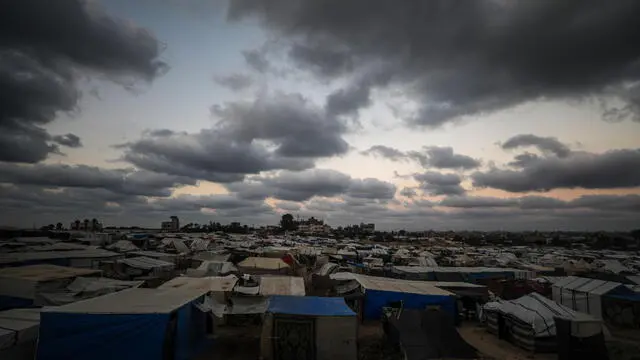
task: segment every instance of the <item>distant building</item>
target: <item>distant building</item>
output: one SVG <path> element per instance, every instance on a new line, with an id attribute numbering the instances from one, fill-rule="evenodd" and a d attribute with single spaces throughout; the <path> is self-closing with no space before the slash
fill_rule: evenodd
<path id="1" fill-rule="evenodd" d="M 98 232 L 102 231 L 103 227 L 102 223 L 98 221 L 95 217 L 93 220 L 85 219 L 82 221 L 76 220 L 70 224 L 70 230 Z"/>
<path id="2" fill-rule="evenodd" d="M 169 221 L 165 221 L 161 223 L 161 230 L 164 232 L 177 232 L 181 229 L 180 228 L 179 220 L 177 216 L 171 216 Z"/>
<path id="3" fill-rule="evenodd" d="M 364 233 L 374 233 L 375 231 L 375 225 L 374 223 L 370 223 L 366 224 L 362 223 L 360 225 L 360 231 Z"/>
<path id="4" fill-rule="evenodd" d="M 327 233 L 331 231 L 331 227 L 325 224 L 299 224 L 297 230 L 302 233 L 309 234 Z"/>

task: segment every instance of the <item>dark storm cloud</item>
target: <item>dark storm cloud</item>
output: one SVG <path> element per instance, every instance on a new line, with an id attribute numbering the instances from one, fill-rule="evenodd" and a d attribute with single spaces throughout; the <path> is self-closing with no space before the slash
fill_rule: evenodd
<path id="1" fill-rule="evenodd" d="M 397 149 L 381 145 L 376 145 L 366 150 L 361 152 L 361 154 L 366 155 L 370 155 L 377 156 L 390 159 L 391 160 L 398 161 L 403 160 L 407 158 L 407 154 Z"/>
<path id="2" fill-rule="evenodd" d="M 71 188 L 67 188 L 54 191 L 49 191 L 40 187 L 7 185 L 0 184 L 0 207 L 4 212 L 5 216 L 10 217 L 14 212 L 32 214 L 37 209 L 37 216 L 49 212 L 60 216 L 64 214 L 79 218 L 84 217 L 93 217 L 110 214 L 119 213 L 122 209 L 116 203 L 128 205 L 145 202 L 144 198 L 128 195 L 116 194 L 110 191 L 103 189 Z"/>
<path id="3" fill-rule="evenodd" d="M 327 97 L 326 110 L 328 114 L 336 116 L 341 115 L 357 115 L 357 111 L 361 108 L 367 107 L 371 103 L 370 94 L 370 87 L 365 84 L 359 84 L 352 87 L 338 90 Z"/>
<path id="4" fill-rule="evenodd" d="M 476 172 L 471 175 L 474 186 L 494 188 L 512 192 L 545 191 L 561 188 L 584 188 L 588 189 L 625 188 L 640 186 L 640 149 L 623 149 L 621 150 L 613 150 L 600 154 L 581 152 L 573 152 L 570 156 L 563 158 L 552 157 L 539 159 L 521 164 L 521 168 L 517 170 L 500 169 L 494 168 L 484 172 Z"/>
<path id="5" fill-rule="evenodd" d="M 69 133 L 65 135 L 57 135 L 52 137 L 52 140 L 56 143 L 60 145 L 72 148 L 78 148 L 83 146 L 80 138 L 76 135 Z"/>
<path id="6" fill-rule="evenodd" d="M 57 147 L 49 142 L 66 142 L 65 139 L 52 138 L 42 127 L 54 120 L 59 112 L 71 112 L 75 110 L 80 96 L 76 81 L 82 76 L 96 75 L 114 80 L 120 83 L 131 83 L 134 79 L 152 80 L 166 69 L 166 65 L 156 59 L 161 51 L 157 40 L 146 31 L 122 20 L 108 16 L 93 2 L 74 0 L 44 1 L 32 0 L 16 0 L 4 5 L 0 15 L 0 134 L 0 161 L 34 163 L 45 159 L 49 153 L 57 153 Z"/>
<path id="7" fill-rule="evenodd" d="M 214 106 L 213 113 L 220 118 L 219 126 L 229 133 L 232 137 L 243 141 L 266 140 L 273 142 L 277 147 L 275 153 L 281 156 L 290 157 L 327 157 L 347 153 L 348 145 L 342 136 L 347 130 L 346 125 L 334 117 L 328 115 L 321 109 L 316 107 L 300 94 L 279 94 L 271 97 L 260 97 L 251 103 L 228 103 L 223 106 Z"/>
<path id="8" fill-rule="evenodd" d="M 508 165 L 521 168 L 522 167 L 526 167 L 530 165 L 541 158 L 538 155 L 527 152 L 524 152 L 526 153 L 516 155 L 513 161 L 509 162 Z"/>
<path id="9" fill-rule="evenodd" d="M 258 50 L 247 50 L 242 52 L 244 59 L 248 66 L 259 73 L 263 73 L 267 72 L 270 68 L 270 64 L 266 57 L 265 52 Z"/>
<path id="10" fill-rule="evenodd" d="M 345 193 L 350 187 L 352 179 L 347 175 L 337 171 L 322 169 L 312 169 L 300 172 L 296 172 L 284 171 L 274 176 L 260 177 L 253 179 L 259 182 L 258 186 L 265 189 L 266 194 L 277 199 L 292 201 L 300 201 L 307 200 L 315 196 L 331 197 Z"/>
<path id="11" fill-rule="evenodd" d="M 364 179 L 353 179 L 346 193 L 351 197 L 355 198 L 374 199 L 391 199 L 394 197 L 396 190 L 396 186 L 390 183 L 372 178 L 368 178 Z"/>
<path id="12" fill-rule="evenodd" d="M 405 187 L 400 191 L 400 195 L 410 198 L 416 197 L 417 195 L 416 189 Z"/>
<path id="13" fill-rule="evenodd" d="M 453 169 L 467 170 L 476 168 L 482 165 L 480 161 L 469 156 L 455 153 L 451 147 L 439 147 L 435 146 L 425 147 L 420 151 L 413 151 L 403 152 L 397 149 L 381 145 L 376 145 L 360 153 L 364 155 L 371 155 L 383 157 L 395 161 L 411 160 L 416 161 L 424 168 Z"/>
<path id="14" fill-rule="evenodd" d="M 462 169 L 466 170 L 476 168 L 480 166 L 480 161 L 469 156 L 454 153 L 452 147 L 442 147 L 432 146 L 430 147 L 425 147 L 423 152 L 409 152 L 408 155 L 420 162 L 423 167 L 428 168 L 430 167 L 440 169 Z"/>
<path id="15" fill-rule="evenodd" d="M 119 169 L 104 169 L 96 167 L 83 165 L 20 165 L 8 163 L 0 163 L 0 182 L 21 185 L 36 185 L 54 188 L 61 187 L 95 189 L 102 189 L 124 195 L 171 196 L 172 188 L 184 185 L 195 185 L 196 181 L 186 178 L 149 172 Z"/>
<path id="16" fill-rule="evenodd" d="M 256 174 L 262 171 L 281 169 L 299 170 L 312 167 L 314 163 L 305 159 L 285 158 L 277 156 L 265 146 L 244 141 L 236 141 L 225 134 L 215 130 L 203 130 L 198 133 L 192 134 L 180 134 L 171 136 L 142 138 L 134 142 L 123 145 L 125 149 L 123 159 L 140 168 L 156 172 L 212 181 L 217 182 L 231 182 L 243 180 L 245 174 Z"/>
<path id="17" fill-rule="evenodd" d="M 492 1 L 440 0 L 411 0 L 398 3 L 381 0 L 317 1 L 271 1 L 267 7 L 261 0 L 238 0 L 230 3 L 228 17 L 233 20 L 255 16 L 283 42 L 289 40 L 289 56 L 297 64 L 325 78 L 333 78 L 346 72 L 359 71 L 367 76 L 367 65 L 383 63 L 393 85 L 404 85 L 406 95 L 414 99 L 421 107 L 406 119 L 415 125 L 438 126 L 465 115 L 481 114 L 540 99 L 582 99 L 594 96 L 604 99 L 610 95 L 625 104 L 617 107 L 605 104 L 607 119 L 630 118 L 639 122 L 640 98 L 639 93 L 640 25 L 636 20 L 640 14 L 640 3 L 633 0 L 609 1 L 592 0 Z"/>
<path id="18" fill-rule="evenodd" d="M 526 196 L 518 198 L 472 197 L 474 196 L 454 196 L 448 197 L 439 202 L 439 206 L 470 209 L 475 208 L 516 208 L 524 210 L 554 210 L 585 209 L 601 211 L 611 211 L 634 212 L 640 210 L 640 195 L 584 195 L 573 200 L 565 201 L 556 198 L 537 196 Z"/>
<path id="19" fill-rule="evenodd" d="M 334 48 L 329 44 L 320 42 L 314 46 L 301 45 L 297 44 L 292 46 L 289 52 L 289 56 L 299 65 L 306 67 L 322 76 L 331 77 L 337 76 L 349 71 L 353 68 L 352 57 L 345 51 Z"/>
<path id="20" fill-rule="evenodd" d="M 510 138 L 500 146 L 504 149 L 514 149 L 522 147 L 535 147 L 544 153 L 550 153 L 560 157 L 567 157 L 571 152 L 570 147 L 561 142 L 556 137 L 542 137 L 531 134 L 521 134 Z"/>
<path id="21" fill-rule="evenodd" d="M 446 174 L 435 172 L 427 172 L 422 174 L 415 174 L 414 179 L 420 183 L 420 187 L 427 193 L 434 196 L 443 195 L 460 195 L 465 193 L 466 191 L 461 185 L 462 178 L 456 174 Z"/>
<path id="22" fill-rule="evenodd" d="M 240 91 L 245 89 L 249 87 L 253 84 L 253 78 L 249 75 L 238 73 L 234 73 L 226 76 L 218 76 L 214 77 L 214 81 L 220 85 L 234 91 Z"/>
<path id="23" fill-rule="evenodd" d="M 125 151 L 123 159 L 141 168 L 152 171 L 189 177 L 217 182 L 233 182 L 242 180 L 246 174 L 257 174 L 263 171 L 276 170 L 303 170 L 313 167 L 316 159 L 344 154 L 348 151 L 349 146 L 342 136 L 347 130 L 346 126 L 334 117 L 327 116 L 323 109 L 315 107 L 300 95 L 281 94 L 270 97 L 259 97 L 253 102 L 235 102 L 213 107 L 212 112 L 219 120 L 214 128 L 202 130 L 196 134 L 175 133 L 160 137 L 148 136 L 121 146 Z"/>
<path id="24" fill-rule="evenodd" d="M 226 185 L 227 190 L 237 193 L 239 197 L 247 199 L 263 199 L 267 197 L 272 197 L 280 200 L 295 201 L 304 201 L 317 196 L 326 197 L 345 195 L 355 199 L 380 199 L 385 200 L 393 198 L 396 188 L 393 184 L 372 178 L 362 179 L 353 179 L 348 175 L 334 170 L 324 169 L 311 169 L 297 172 L 287 171 L 282 171 L 276 174 L 268 176 L 255 176 L 244 182 L 231 183 Z"/>

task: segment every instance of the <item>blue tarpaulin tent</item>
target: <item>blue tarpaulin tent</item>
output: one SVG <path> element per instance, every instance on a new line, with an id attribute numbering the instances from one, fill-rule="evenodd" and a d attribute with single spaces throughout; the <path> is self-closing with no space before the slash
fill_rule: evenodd
<path id="1" fill-rule="evenodd" d="M 206 322 L 208 314 L 201 311 L 192 304 L 201 302 L 206 291 L 199 289 L 131 289 L 59 307 L 44 308 L 41 314 L 40 334 L 37 353 L 38 360 L 61 359 L 90 359 L 94 360 L 109 359 L 156 359 L 160 360 L 168 357 L 178 360 L 188 360 L 201 351 L 207 344 Z"/>
<path id="2" fill-rule="evenodd" d="M 355 316 L 355 314 L 346 304 L 343 298 L 339 297 L 318 297 L 308 296 L 304 297 L 294 296 L 272 296 L 269 303 L 268 312 L 280 314 L 316 316 Z"/>
<path id="3" fill-rule="evenodd" d="M 403 308 L 423 310 L 429 306 L 437 306 L 455 318 L 456 314 L 456 299 L 454 294 L 431 285 L 427 282 L 421 281 L 413 281 L 361 275 L 357 274 L 354 279 L 361 284 L 364 294 L 363 315 L 364 319 L 380 319 L 382 315 L 382 308 L 390 305 L 396 302 L 403 301 Z"/>
<path id="4" fill-rule="evenodd" d="M 318 360 L 331 360 L 338 359 L 353 360 L 357 359 L 357 316 L 346 304 L 343 298 L 337 297 L 329 297 L 271 296 L 264 320 L 261 341 L 261 355 L 264 360 L 312 358 Z"/>

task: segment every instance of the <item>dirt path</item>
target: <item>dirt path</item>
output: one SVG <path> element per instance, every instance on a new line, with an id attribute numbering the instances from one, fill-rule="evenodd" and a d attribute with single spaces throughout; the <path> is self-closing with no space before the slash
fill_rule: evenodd
<path id="1" fill-rule="evenodd" d="M 500 339 L 474 324 L 465 324 L 458 328 L 458 331 L 465 341 L 474 347 L 484 355 L 491 359 L 502 360 L 557 360 L 557 354 L 533 354 Z"/>

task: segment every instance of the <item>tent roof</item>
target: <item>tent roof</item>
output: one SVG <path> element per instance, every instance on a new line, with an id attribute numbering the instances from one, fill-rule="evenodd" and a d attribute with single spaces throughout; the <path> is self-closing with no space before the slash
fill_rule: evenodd
<path id="1" fill-rule="evenodd" d="M 15 267 L 0 269 L 0 278 L 7 278 L 27 280 L 39 282 L 76 277 L 96 274 L 100 274 L 101 270 L 66 267 L 46 264 L 39 265 L 35 265 Z"/>
<path id="2" fill-rule="evenodd" d="M 155 268 L 169 267 L 173 268 L 175 264 L 168 262 L 164 261 L 153 258 L 142 256 L 138 256 L 140 257 L 135 257 L 118 260 L 118 263 L 122 263 L 134 268 L 141 269 L 149 270 Z"/>
<path id="3" fill-rule="evenodd" d="M 183 287 L 178 289 L 159 289 L 137 288 L 130 289 L 70 304 L 57 307 L 49 307 L 43 308 L 43 312 L 64 313 L 110 314 L 138 314 L 169 313 L 194 300 L 209 291 L 207 289 L 193 288 L 187 288 Z"/>
<path id="4" fill-rule="evenodd" d="M 290 266 L 281 259 L 277 258 L 254 257 L 250 257 L 238 263 L 238 267 L 249 268 L 258 268 L 263 269 L 276 270 L 286 268 Z"/>
<path id="5" fill-rule="evenodd" d="M 40 322 L 40 309 L 14 309 L 0 312 L 0 350 L 10 347 L 17 343 L 27 342 L 36 338 L 38 334 L 37 329 Z"/>
<path id="6" fill-rule="evenodd" d="M 268 312 L 282 314 L 320 316 L 355 316 L 356 314 L 349 308 L 341 297 L 321 297 L 307 296 L 303 297 L 297 296 L 272 296 L 269 303 Z"/>
<path id="7" fill-rule="evenodd" d="M 453 296 L 455 295 L 453 293 L 443 290 L 423 281 L 415 281 L 368 276 L 358 274 L 354 274 L 356 282 L 357 280 L 365 290 L 373 290 L 386 291 L 417 294 L 428 295 Z"/>
<path id="8" fill-rule="evenodd" d="M 224 277 L 208 277 L 194 278 L 185 276 L 177 277 L 159 286 L 158 289 L 200 289 L 205 292 L 211 291 L 218 292 L 231 291 L 237 283 L 238 279 L 235 275 L 229 275 Z"/>
<path id="9" fill-rule="evenodd" d="M 69 258 L 109 258 L 122 256 L 121 254 L 100 249 L 88 249 L 86 250 L 51 251 L 31 252 L 25 252 L 0 254 L 0 264 L 7 264 L 41 260 L 40 261 Z"/>
<path id="10" fill-rule="evenodd" d="M 259 294 L 263 296 L 282 295 L 305 296 L 305 290 L 304 279 L 301 277 L 279 276 L 262 276 L 260 279 Z"/>
<path id="11" fill-rule="evenodd" d="M 507 315 L 511 315 L 532 326 L 536 336 L 542 337 L 547 336 L 554 336 L 556 333 L 554 317 L 570 319 L 573 321 L 581 321 L 600 322 L 600 320 L 585 314 L 579 313 L 567 307 L 550 300 L 539 294 L 535 293 L 531 293 L 515 300 L 507 301 L 500 301 L 487 303 L 483 308 L 488 311 L 497 311 Z"/>
<path id="12" fill-rule="evenodd" d="M 623 285 L 621 283 L 595 279 L 570 276 L 553 284 L 553 287 L 566 289 L 574 291 L 599 295 L 603 295 Z"/>

